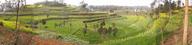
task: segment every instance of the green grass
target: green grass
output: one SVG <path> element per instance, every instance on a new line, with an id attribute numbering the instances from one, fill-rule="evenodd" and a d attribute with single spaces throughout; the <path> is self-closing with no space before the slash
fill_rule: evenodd
<path id="1" fill-rule="evenodd" d="M 164 25 L 166 22 L 166 20 L 169 20 L 169 19 L 166 19 L 169 17 L 163 16 L 156 20 L 152 23 L 153 25 L 145 31 L 133 36 L 129 37 L 122 38 L 113 40 L 105 41 L 99 45 L 159 45 L 161 40 L 161 38 L 160 38 L 163 33 L 161 32 L 160 31 L 161 28 L 165 26 L 169 27 L 164 29 L 165 30 L 172 32 L 170 30 L 174 31 L 175 30 L 179 28 L 182 22 L 181 23 L 182 18 L 181 17 L 183 16 L 179 15 L 173 15 L 175 16 L 171 16 L 170 19 L 170 23 L 169 21 L 168 25 Z M 170 28 L 169 26 L 176 27 L 174 28 Z M 169 34 L 165 34 L 163 35 L 167 35 Z M 179 20 L 174 20 L 177 19 Z"/>
<path id="2" fill-rule="evenodd" d="M 192 25 L 192 15 L 189 15 L 189 21 L 190 23 L 188 24 Z"/>
<path id="3" fill-rule="evenodd" d="M 0 22 L 3 22 L 4 27 L 5 27 L 12 30 L 16 30 L 16 25 L 15 21 L 8 21 L 0 20 Z M 18 28 L 19 32 L 20 31 L 28 32 L 33 34 L 37 34 L 39 32 L 34 31 L 30 28 L 27 28 L 23 25 L 18 22 L 19 27 Z"/>
<path id="4" fill-rule="evenodd" d="M 169 35 L 161 32 L 159 31 L 162 29 L 166 32 L 170 32 L 174 31 L 178 29 L 182 22 L 182 15 L 180 14 L 176 14 L 172 16 L 169 17 L 165 14 L 161 14 L 160 18 L 157 18 L 159 19 L 153 21 L 153 18 L 145 16 L 134 16 L 128 15 L 130 16 L 125 16 L 125 15 L 119 18 L 115 18 L 109 19 L 106 20 L 106 26 L 104 27 L 109 28 L 107 27 L 112 26 L 112 23 L 115 23 L 117 28 L 119 29 L 117 35 L 119 36 L 114 37 L 110 35 L 108 35 L 106 39 L 102 39 L 102 38 L 98 33 L 94 27 L 93 25 L 98 24 L 99 24 L 98 20 L 97 22 L 88 23 L 88 27 L 89 31 L 88 31 L 87 35 L 85 35 L 82 33 L 82 29 L 84 26 L 83 22 L 81 21 L 88 20 L 90 19 L 71 19 L 63 26 L 65 27 L 55 27 L 55 23 L 60 24 L 58 23 L 63 23 L 64 20 L 53 20 L 47 21 L 47 23 L 46 25 L 38 24 L 40 30 L 47 31 L 55 32 L 56 34 L 60 34 L 64 36 L 65 37 L 66 35 L 70 37 L 77 38 L 86 42 L 86 41 L 90 43 L 91 44 L 108 45 L 159 45 L 159 44 L 161 40 L 160 36 L 163 34 L 165 35 Z M 31 16 L 24 16 L 19 18 L 22 20 L 19 22 L 24 23 L 32 21 L 30 20 Z M 35 16 L 35 19 L 33 20 L 38 20 L 45 19 L 48 17 L 42 16 Z M 7 27 L 9 27 L 13 28 L 14 25 L 10 25 L 15 23 L 8 23 L 5 25 L 9 25 Z M 23 29 L 30 32 L 32 31 L 28 29 L 27 29 Z M 15 17 L 12 17 L 11 20 L 15 20 Z M 168 25 L 164 25 L 168 20 L 170 21 L 166 24 Z M 48 28 L 43 28 L 46 26 L 48 26 Z M 54 16 L 57 17 L 59 16 Z M 4 18 L 6 18 L 5 16 Z M 71 27 L 70 25 L 71 23 Z"/>
<path id="5" fill-rule="evenodd" d="M 40 29 L 45 29 L 46 31 L 46 29 L 43 27 L 48 26 L 47 30 L 54 31 L 55 32 L 65 35 L 71 35 L 73 34 L 79 38 L 83 39 L 84 40 L 88 41 L 93 44 L 102 43 L 104 41 L 115 39 L 123 38 L 128 37 L 130 37 L 138 34 L 145 31 L 146 29 L 146 27 L 151 20 L 151 18 L 142 16 L 126 16 L 119 18 L 115 18 L 106 20 L 106 26 L 104 27 L 108 27 L 112 25 L 112 23 L 115 23 L 117 27 L 119 30 L 120 31 L 116 34 L 118 35 L 117 37 L 113 37 L 109 36 L 108 39 L 105 40 L 101 39 L 101 38 L 94 28 L 93 25 L 96 24 L 100 24 L 97 22 L 88 23 L 88 26 L 89 30 L 88 34 L 84 36 L 81 30 L 82 30 L 84 23 L 83 25 L 82 20 L 77 20 L 68 22 L 64 27 L 60 28 L 57 27 L 56 29 L 54 26 L 54 24 L 57 23 L 62 23 L 62 21 L 60 20 L 55 20 L 47 21 L 49 22 L 45 25 L 40 24 L 38 25 L 42 28 Z M 71 22 L 72 26 L 70 28 L 70 24 Z M 141 26 L 138 26 L 139 25 Z"/>

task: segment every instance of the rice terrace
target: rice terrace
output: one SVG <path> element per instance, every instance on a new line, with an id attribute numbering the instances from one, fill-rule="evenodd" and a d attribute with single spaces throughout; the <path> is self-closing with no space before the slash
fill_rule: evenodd
<path id="1" fill-rule="evenodd" d="M 0 0 L 0 45 L 192 45 L 192 0 Z"/>

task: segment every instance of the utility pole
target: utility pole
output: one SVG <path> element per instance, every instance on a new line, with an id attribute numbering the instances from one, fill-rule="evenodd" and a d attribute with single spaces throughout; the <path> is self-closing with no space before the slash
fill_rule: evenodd
<path id="1" fill-rule="evenodd" d="M 183 38 L 183 45 L 187 45 L 187 38 L 188 26 L 188 19 L 189 21 L 188 16 L 188 10 L 189 0 L 185 0 L 185 13 L 184 18 L 184 22 L 182 23 L 184 23 L 183 27 L 184 25 Z"/>

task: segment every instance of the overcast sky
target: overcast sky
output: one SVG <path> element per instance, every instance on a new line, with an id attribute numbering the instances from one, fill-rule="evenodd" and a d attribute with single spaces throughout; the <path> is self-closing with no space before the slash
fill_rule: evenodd
<path id="1" fill-rule="evenodd" d="M 126 6 L 150 6 L 150 4 L 154 1 L 152 0 L 86 0 L 84 1 L 90 5 L 113 5 Z M 83 0 L 64 0 L 65 3 L 75 5 L 79 5 L 79 3 Z M 33 4 L 37 2 L 46 1 L 44 0 L 27 0 L 27 4 Z M 2 3 L 3 1 L 4 0 L 0 0 Z M 52 1 L 54 0 L 50 0 L 48 1 Z"/>
<path id="2" fill-rule="evenodd" d="M 86 0 L 84 1 L 90 5 L 114 5 L 127 6 L 147 6 L 154 0 Z M 83 0 L 79 0 L 73 1 L 75 0 L 71 1 L 73 0 L 65 0 L 67 4 L 68 3 L 78 5 L 80 1 L 81 1 Z"/>

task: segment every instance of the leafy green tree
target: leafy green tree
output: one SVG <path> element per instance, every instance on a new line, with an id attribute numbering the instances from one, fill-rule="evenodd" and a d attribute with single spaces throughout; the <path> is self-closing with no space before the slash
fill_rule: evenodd
<path id="1" fill-rule="evenodd" d="M 177 2 L 177 6 L 180 7 L 181 3 L 181 0 L 178 0 Z"/>
<path id="2" fill-rule="evenodd" d="M 159 12 L 158 11 L 166 13 L 171 11 L 172 10 L 176 9 L 177 6 L 175 5 L 177 5 L 175 1 L 169 0 L 163 0 L 163 3 L 165 4 L 159 4 L 159 5 L 156 9 L 155 7 L 155 12 Z"/>
<path id="3" fill-rule="evenodd" d="M 81 4 L 80 7 L 80 11 L 88 11 L 87 6 L 89 5 L 83 1 L 79 3 Z"/>
<path id="4" fill-rule="evenodd" d="M 64 3 L 60 3 L 56 1 L 51 1 L 45 0 L 47 1 L 35 3 L 36 5 L 40 5 L 49 6 L 57 7 L 66 6 L 66 4 Z"/>

